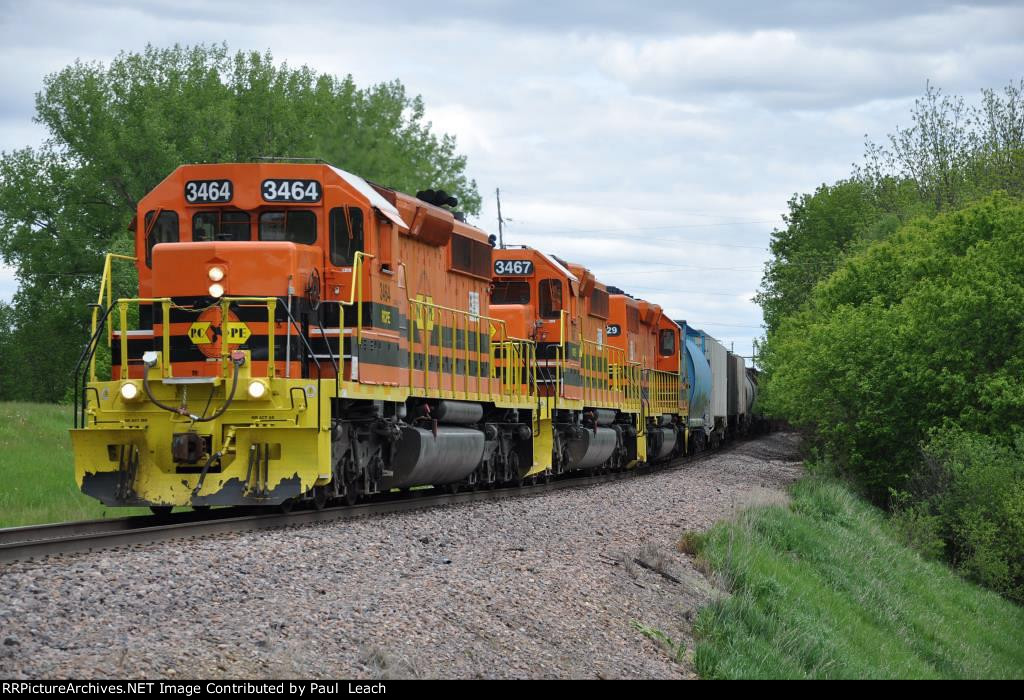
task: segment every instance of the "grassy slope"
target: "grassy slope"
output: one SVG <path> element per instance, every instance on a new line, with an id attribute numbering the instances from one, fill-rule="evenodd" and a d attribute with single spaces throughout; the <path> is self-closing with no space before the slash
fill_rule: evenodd
<path id="1" fill-rule="evenodd" d="M 707 678 L 934 678 L 1024 677 L 1024 609 L 959 578 L 943 565 L 925 561 L 892 538 L 883 515 L 837 484 L 807 480 L 795 485 L 792 506 L 755 509 L 744 514 L 739 521 L 716 525 L 700 542 L 700 553 L 723 578 L 734 594 L 702 610 L 695 629 L 699 640 L 694 658 L 699 674 Z"/>
<path id="2" fill-rule="evenodd" d="M 82 494 L 75 482 L 68 430 L 71 425 L 71 407 L 46 404 L 12 403 L 0 402 L 0 527 L 41 523 L 109 517 L 148 512 L 142 509 L 123 509 L 109 508 Z"/>

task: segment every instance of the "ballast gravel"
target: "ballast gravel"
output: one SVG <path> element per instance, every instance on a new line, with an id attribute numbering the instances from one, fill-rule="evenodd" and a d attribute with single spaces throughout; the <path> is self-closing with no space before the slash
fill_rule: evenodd
<path id="1" fill-rule="evenodd" d="M 802 475 L 796 434 L 779 433 L 749 441 L 698 463 L 622 481 L 531 496 L 381 516 L 361 520 L 171 542 L 0 565 L 0 677 L 8 679 L 145 677 L 150 678 L 693 678 L 690 623 L 697 609 L 723 592 L 675 548 L 683 531 L 701 530 L 751 504 L 785 502 L 785 487 Z"/>

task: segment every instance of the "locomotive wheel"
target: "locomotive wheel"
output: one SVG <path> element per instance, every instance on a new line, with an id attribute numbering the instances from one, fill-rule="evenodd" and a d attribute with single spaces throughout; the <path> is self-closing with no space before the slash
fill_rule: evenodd
<path id="1" fill-rule="evenodd" d="M 316 510 L 323 510 L 328 501 L 328 491 L 327 486 L 316 486 L 313 490 L 313 505 Z"/>
<path id="2" fill-rule="evenodd" d="M 291 512 L 293 508 L 295 503 L 295 499 L 290 498 L 281 502 L 278 506 L 279 509 L 282 513 L 287 514 Z"/>
<path id="3" fill-rule="evenodd" d="M 453 495 L 459 492 L 459 483 L 450 483 L 445 488 L 448 493 Z"/>
<path id="4" fill-rule="evenodd" d="M 343 502 L 348 506 L 354 506 L 357 502 L 359 498 L 359 492 L 356 479 L 354 479 L 347 483 L 345 489 L 343 497 Z"/>
<path id="5" fill-rule="evenodd" d="M 161 517 L 166 517 L 172 512 L 173 506 L 148 506 L 153 515 Z"/>

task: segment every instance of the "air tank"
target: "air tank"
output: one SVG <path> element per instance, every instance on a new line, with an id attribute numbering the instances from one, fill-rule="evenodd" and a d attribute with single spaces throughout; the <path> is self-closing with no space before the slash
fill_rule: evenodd
<path id="1" fill-rule="evenodd" d="M 470 425 L 478 423 L 483 419 L 483 408 L 481 404 L 458 401 L 444 400 L 438 403 L 431 413 L 431 417 L 443 423 Z"/>

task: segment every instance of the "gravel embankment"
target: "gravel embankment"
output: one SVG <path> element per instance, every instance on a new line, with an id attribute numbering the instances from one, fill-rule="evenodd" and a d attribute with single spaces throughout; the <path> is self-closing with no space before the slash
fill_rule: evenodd
<path id="1" fill-rule="evenodd" d="M 0 678 L 93 677 L 459 677 L 692 678 L 689 660 L 678 663 L 634 626 L 634 620 L 691 645 L 688 622 L 696 608 L 719 593 L 674 546 L 684 530 L 704 529 L 746 505 L 784 499 L 784 487 L 802 474 L 794 435 L 782 433 L 749 442 L 699 464 L 623 482 L 529 497 L 379 517 L 367 520 L 156 544 L 116 551 L 58 557 L 41 562 L 0 565 Z"/>

